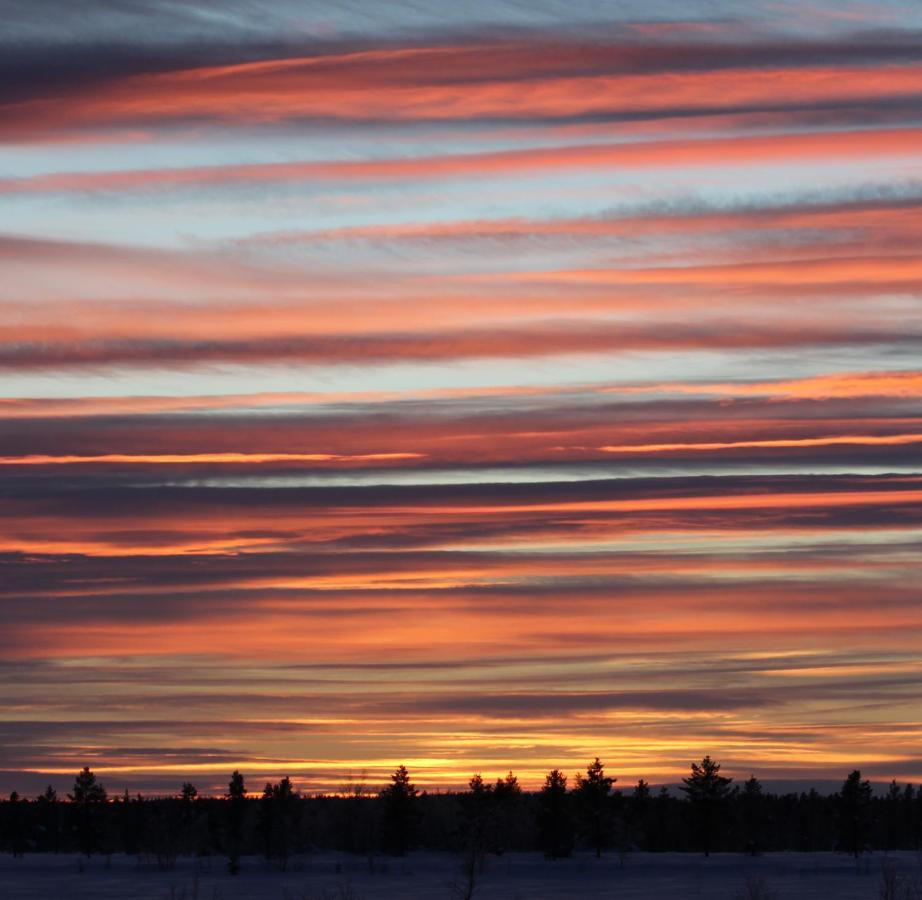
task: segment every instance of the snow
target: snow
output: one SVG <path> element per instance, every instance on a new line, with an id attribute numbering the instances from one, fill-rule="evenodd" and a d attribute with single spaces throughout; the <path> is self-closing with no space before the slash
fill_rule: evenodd
<path id="1" fill-rule="evenodd" d="M 23 859 L 0 858 L 0 896 L 6 900 L 109 898 L 116 900 L 371 900 L 375 898 L 463 898 L 460 858 L 448 854 L 420 852 L 401 859 L 378 857 L 371 859 L 335 853 L 320 853 L 291 859 L 285 873 L 254 857 L 244 858 L 240 875 L 228 875 L 224 858 L 178 859 L 173 869 L 160 870 L 154 861 L 119 855 L 82 860 L 75 855 L 28 855 Z M 621 860 L 615 852 L 600 859 L 581 853 L 568 860 L 548 861 L 536 854 L 511 854 L 487 859 L 483 873 L 478 875 L 473 900 L 540 900 L 544 898 L 616 898 L 627 900 L 698 897 L 710 900 L 778 900 L 782 898 L 864 900 L 881 897 L 883 868 L 892 867 L 903 885 L 911 884 L 921 893 L 904 895 L 922 898 L 922 854 L 901 852 L 867 855 L 857 862 L 846 856 L 828 853 L 780 853 L 751 858 L 735 854 L 718 854 L 706 859 L 700 855 L 635 853 Z"/>

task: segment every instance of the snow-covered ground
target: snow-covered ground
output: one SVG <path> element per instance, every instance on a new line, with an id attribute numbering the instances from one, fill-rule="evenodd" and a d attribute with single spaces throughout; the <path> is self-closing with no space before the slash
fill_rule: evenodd
<path id="1" fill-rule="evenodd" d="M 3 900 L 109 898 L 120 900 L 346 900 L 378 898 L 459 898 L 464 896 L 460 859 L 446 854 L 416 853 L 404 859 L 368 859 L 329 852 L 291 859 L 287 873 L 269 867 L 259 858 L 245 858 L 239 876 L 228 876 L 223 858 L 178 860 L 172 869 L 161 871 L 153 861 L 124 856 L 96 857 L 86 861 L 72 855 L 27 855 L 24 859 L 0 858 L 0 896 Z M 890 866 L 900 882 L 896 900 L 922 898 L 922 855 L 907 852 L 865 856 L 858 864 L 843 855 L 782 853 L 753 858 L 721 853 L 708 859 L 690 854 L 629 854 L 622 862 L 614 852 L 599 860 L 582 854 L 568 860 L 550 862 L 535 854 L 513 854 L 489 858 L 472 894 L 475 899 L 536 900 L 543 898 L 618 898 L 624 900 L 699 897 L 711 900 L 767 900 L 771 898 L 879 900 L 884 866 Z"/>

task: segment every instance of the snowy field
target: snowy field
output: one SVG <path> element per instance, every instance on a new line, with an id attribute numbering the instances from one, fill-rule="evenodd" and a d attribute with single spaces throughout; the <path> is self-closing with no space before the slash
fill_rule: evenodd
<path id="1" fill-rule="evenodd" d="M 842 855 L 782 853 L 752 859 L 723 853 L 706 860 L 695 854 L 635 854 L 625 857 L 623 864 L 616 853 L 598 860 L 586 854 L 553 863 L 531 853 L 489 858 L 472 894 L 475 900 L 603 897 L 642 900 L 691 897 L 760 900 L 772 898 L 877 900 L 885 897 L 883 871 L 888 866 L 898 885 L 892 900 L 922 900 L 922 856 L 912 853 L 865 856 L 858 864 Z M 0 863 L 0 896 L 5 900 L 103 898 L 123 900 L 331 900 L 364 900 L 368 898 L 462 898 L 465 884 L 458 858 L 446 854 L 416 853 L 404 859 L 367 859 L 325 852 L 292 860 L 286 873 L 268 867 L 258 858 L 246 858 L 239 876 L 228 876 L 223 859 L 179 859 L 173 869 L 162 870 L 152 861 L 123 856 L 95 857 L 86 862 L 73 855 L 28 855 L 23 859 L 1 858 Z"/>

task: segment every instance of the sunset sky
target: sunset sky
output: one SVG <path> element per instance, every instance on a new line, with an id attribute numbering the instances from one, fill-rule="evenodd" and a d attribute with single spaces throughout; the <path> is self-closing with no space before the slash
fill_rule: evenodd
<path id="1" fill-rule="evenodd" d="M 0 0 L 0 792 L 66 785 L 88 764 L 111 789 L 220 791 L 236 767 L 253 787 L 287 774 L 300 789 L 333 789 L 364 776 L 373 787 L 404 762 L 419 786 L 449 788 L 513 769 L 530 788 L 554 765 L 571 774 L 599 754 L 620 785 L 671 782 L 707 752 L 732 776 L 819 783 L 858 767 L 873 779 L 922 780 L 922 12 L 917 0 L 746 2 L 739 0 L 468 0 L 462 3 L 200 0 L 154 3 Z"/>

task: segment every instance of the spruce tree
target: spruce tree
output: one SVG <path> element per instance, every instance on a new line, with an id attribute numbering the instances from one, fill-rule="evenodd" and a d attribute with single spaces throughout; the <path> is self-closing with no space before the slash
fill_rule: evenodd
<path id="1" fill-rule="evenodd" d="M 518 824 L 520 817 L 522 791 L 516 776 L 510 771 L 505 778 L 497 779 L 493 790 L 494 812 L 492 824 L 492 832 L 489 849 L 496 853 L 502 853 L 515 843 Z"/>
<path id="2" fill-rule="evenodd" d="M 144 806 L 145 802 L 140 794 L 132 799 L 127 788 L 118 804 L 117 815 L 118 826 L 121 836 L 122 851 L 129 855 L 137 854 L 141 848 L 142 840 L 149 837 L 145 821 L 147 817 Z"/>
<path id="3" fill-rule="evenodd" d="M 21 799 L 19 793 L 14 790 L 9 797 L 7 813 L 7 830 L 6 841 L 14 858 L 24 856 L 26 841 L 25 809 L 27 801 Z"/>
<path id="4" fill-rule="evenodd" d="M 628 807 L 628 818 L 627 843 L 642 846 L 646 843 L 648 824 L 652 800 L 649 785 L 642 777 L 638 782 L 629 800 Z"/>
<path id="5" fill-rule="evenodd" d="M 616 779 L 606 775 L 601 760 L 597 756 L 594 761 L 588 766 L 586 776 L 577 776 L 576 796 L 581 832 L 589 844 L 594 848 L 597 858 L 601 856 L 602 850 L 612 843 L 614 828 L 614 810 L 612 794 L 612 787 Z"/>
<path id="6" fill-rule="evenodd" d="M 743 825 L 746 848 L 747 853 L 754 856 L 762 849 L 764 825 L 763 800 L 762 784 L 752 775 L 744 784 L 740 799 L 742 810 Z"/>
<path id="7" fill-rule="evenodd" d="M 294 818 L 298 797 L 288 776 L 276 784 L 266 783 L 259 807 L 259 830 L 263 845 L 264 854 L 267 860 L 274 860 L 283 871 L 286 869 L 291 847 L 291 834 L 294 829 Z"/>
<path id="8" fill-rule="evenodd" d="M 397 856 L 403 856 L 415 845 L 419 821 L 418 792 L 410 780 L 406 766 L 400 765 L 391 778 L 391 784 L 380 792 L 379 798 L 383 806 L 383 844 L 385 852 Z"/>
<path id="9" fill-rule="evenodd" d="M 567 857 L 572 853 L 574 841 L 574 829 L 571 800 L 567 790 L 567 777 L 558 769 L 553 769 L 548 774 L 539 795 L 537 820 L 540 846 L 546 857 L 552 859 Z"/>
<path id="10" fill-rule="evenodd" d="M 228 805 L 226 823 L 226 850 L 228 858 L 228 867 L 230 874 L 235 875 L 239 873 L 239 862 L 241 853 L 242 831 L 246 808 L 246 791 L 244 778 L 242 774 L 235 770 L 232 774 L 228 788 L 227 797 Z"/>
<path id="11" fill-rule="evenodd" d="M 883 800 L 884 815 L 882 824 L 883 828 L 884 850 L 890 850 L 899 849 L 900 840 L 902 805 L 902 790 L 894 778 L 889 785 L 887 794 Z"/>
<path id="12" fill-rule="evenodd" d="M 75 778 L 73 793 L 67 795 L 74 806 L 79 848 L 84 855 L 89 856 L 98 848 L 99 838 L 99 808 L 107 801 L 107 792 L 87 766 Z"/>
<path id="13" fill-rule="evenodd" d="M 869 781 L 862 780 L 860 770 L 854 770 L 847 777 L 840 792 L 840 833 L 843 846 L 857 859 L 864 846 L 872 793 Z"/>
<path id="14" fill-rule="evenodd" d="M 469 791 L 461 795 L 461 803 L 464 837 L 467 851 L 478 860 L 487 850 L 491 822 L 493 814 L 493 786 L 485 782 L 478 772 L 472 776 L 468 783 Z"/>
<path id="15" fill-rule="evenodd" d="M 709 856 L 711 851 L 713 832 L 721 811 L 721 807 L 729 791 L 729 786 L 732 779 L 719 775 L 721 765 L 706 755 L 700 765 L 693 762 L 691 766 L 691 775 L 683 780 L 682 791 L 686 794 L 701 830 L 705 856 Z"/>
<path id="16" fill-rule="evenodd" d="M 40 848 L 56 853 L 60 850 L 60 806 L 57 793 L 52 786 L 48 785 L 45 790 L 37 799 L 39 844 Z"/>

